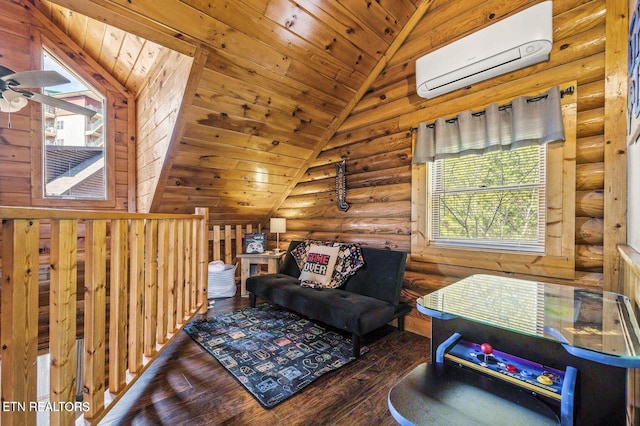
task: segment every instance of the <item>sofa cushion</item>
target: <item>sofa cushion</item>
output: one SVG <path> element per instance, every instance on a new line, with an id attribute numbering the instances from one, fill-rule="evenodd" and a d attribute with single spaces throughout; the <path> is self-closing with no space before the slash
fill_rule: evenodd
<path id="1" fill-rule="evenodd" d="M 339 289 L 317 289 L 311 297 L 307 294 L 294 294 L 293 299 L 303 310 L 299 310 L 308 318 L 326 323 L 339 329 L 351 332 L 361 336 L 366 334 L 388 323 L 395 317 L 395 306 L 374 298 L 355 294 Z"/>
<path id="2" fill-rule="evenodd" d="M 356 273 L 347 280 L 344 289 L 390 302 L 395 305 L 399 303 L 406 260 L 406 252 L 361 247 L 364 264 Z M 300 271 L 295 260 L 290 253 L 303 242 L 299 241 L 292 241 L 279 272 L 294 277 L 299 277 Z"/>
<path id="3" fill-rule="evenodd" d="M 334 242 L 330 241 L 310 240 L 305 240 L 298 245 L 293 248 L 289 248 L 291 254 L 295 260 L 299 269 L 302 271 L 311 247 L 312 245 L 323 246 L 332 246 Z"/>
<path id="4" fill-rule="evenodd" d="M 389 303 L 396 306 L 399 303 L 406 260 L 406 253 L 397 251 L 377 249 L 362 247 L 362 253 L 366 263 L 347 281 L 344 289 L 350 292 L 375 298 Z"/>
<path id="5" fill-rule="evenodd" d="M 355 243 L 345 243 L 330 241 L 304 240 L 294 246 L 290 245 L 289 252 L 295 261 L 299 270 L 303 270 L 311 245 L 328 246 L 336 246 L 340 249 L 338 257 L 330 284 L 320 286 L 311 284 L 310 287 L 320 287 L 335 288 L 343 286 L 345 283 L 364 263 L 360 245 Z M 306 278 L 301 278 L 305 286 Z"/>
<path id="6" fill-rule="evenodd" d="M 333 277 L 336 263 L 340 249 L 339 247 L 322 245 L 311 244 L 307 254 L 299 277 L 302 286 L 314 288 L 330 288 L 335 287 Z"/>
<path id="7" fill-rule="evenodd" d="M 246 282 L 247 290 L 259 297 L 265 298 L 273 303 L 302 314 L 310 319 L 319 321 L 332 326 L 361 336 L 391 321 L 396 315 L 396 307 L 386 302 L 370 297 L 355 294 L 339 289 L 314 289 L 302 287 L 296 278 L 283 274 L 270 274 L 249 277 Z"/>

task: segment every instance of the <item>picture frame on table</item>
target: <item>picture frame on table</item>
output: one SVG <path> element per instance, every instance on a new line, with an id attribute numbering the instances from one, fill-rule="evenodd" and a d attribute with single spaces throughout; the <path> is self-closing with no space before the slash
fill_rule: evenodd
<path id="1" fill-rule="evenodd" d="M 265 253 L 266 249 L 266 233 L 246 233 L 245 236 L 244 252 L 248 254 L 254 254 Z"/>

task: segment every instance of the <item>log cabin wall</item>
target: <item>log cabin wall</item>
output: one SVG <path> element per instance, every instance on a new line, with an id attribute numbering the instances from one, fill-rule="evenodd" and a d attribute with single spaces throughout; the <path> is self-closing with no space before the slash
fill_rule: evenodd
<path id="1" fill-rule="evenodd" d="M 549 61 L 495 78 L 430 100 L 418 98 L 415 86 L 415 60 L 430 51 L 447 44 L 464 35 L 463 31 L 537 2 L 522 0 L 507 2 L 497 0 L 453 2 L 435 0 L 430 10 L 374 83 L 281 206 L 274 216 L 288 218 L 286 240 L 310 238 L 356 241 L 368 245 L 410 251 L 411 193 L 411 128 L 419 122 L 431 120 L 490 103 L 492 99 L 507 99 L 577 79 L 577 129 L 575 235 L 575 280 L 566 283 L 603 288 L 604 283 L 605 165 L 605 43 L 607 33 L 607 5 L 615 3 L 627 7 L 626 2 L 610 2 L 603 0 L 557 0 L 553 2 L 554 43 Z M 479 270 L 440 264 L 432 264 L 410 260 L 407 267 L 403 297 L 415 306 L 415 298 Z M 346 163 L 348 212 L 341 212 L 336 206 L 335 183 L 335 163 L 344 159 Z M 408 329 L 429 335 L 428 319 L 414 310 L 407 322 Z M 610 205 L 611 216 L 619 215 L 621 207 Z M 544 281 L 546 277 L 528 277 Z M 626 32 L 618 35 L 626 39 Z"/>
<path id="2" fill-rule="evenodd" d="M 411 128 L 419 122 L 458 112 L 485 103 L 493 98 L 506 99 L 577 79 L 578 123 L 577 127 L 576 232 L 576 283 L 608 288 L 616 278 L 615 245 L 626 231 L 624 219 L 625 188 L 623 183 L 626 170 L 618 159 L 626 154 L 624 144 L 620 148 L 619 133 L 624 133 L 625 89 L 617 74 L 606 70 L 617 67 L 625 68 L 627 0 L 555 0 L 554 5 L 554 46 L 550 61 L 518 71 L 427 101 L 415 95 L 414 61 L 421 56 L 513 12 L 535 4 L 539 0 L 474 0 L 464 1 L 427 0 L 418 3 L 427 13 L 399 49 L 381 59 L 380 64 L 386 64 L 383 73 L 374 79 L 377 71 L 365 79 L 373 82 L 367 94 L 360 100 L 316 159 L 302 162 L 311 166 L 278 209 L 266 207 L 266 199 L 274 199 L 264 185 L 255 191 L 247 192 L 246 181 L 239 187 L 218 185 L 234 204 L 247 204 L 246 197 L 261 201 L 249 209 L 252 216 L 261 215 L 264 224 L 271 215 L 288 217 L 288 231 L 282 238 L 334 238 L 409 251 L 411 227 Z M 189 149 L 180 148 L 162 172 L 167 174 L 153 195 L 152 208 L 185 207 L 196 200 L 210 205 L 212 220 L 227 221 L 229 214 L 239 221 L 230 204 L 218 203 L 218 186 L 207 192 L 201 189 L 211 181 L 211 170 L 194 180 L 191 166 L 195 163 Z M 53 40 L 64 40 L 51 22 L 68 22 L 58 19 L 47 2 L 33 2 L 37 9 L 25 14 L 29 7 L 14 1 L 4 0 L 6 22 L 1 31 L 23 42 L 22 53 L 29 50 L 24 33 L 25 24 L 31 25 L 32 32 L 50 32 Z M 405 297 L 408 299 L 475 271 L 465 268 L 414 261 L 407 267 Z M 225 56 L 212 51 L 207 58 L 187 49 L 194 59 L 209 65 L 201 74 L 205 87 L 224 85 L 228 95 L 246 92 L 232 89 L 245 84 L 225 77 L 217 71 L 233 69 L 240 75 L 244 68 L 226 67 Z M 136 158 L 132 150 L 119 150 L 116 158 L 126 158 L 127 167 L 116 172 L 116 178 L 130 185 L 114 187 L 114 194 L 125 194 L 129 210 L 134 207 Z M 13 155 L 2 152 L 0 176 L 12 178 L 38 162 L 26 142 L 14 155 L 23 160 L 22 168 L 16 166 Z M 349 211 L 342 213 L 335 206 L 334 162 L 346 160 Z M 113 83 L 110 73 L 121 69 L 102 70 L 69 40 L 58 46 L 76 60 L 98 71 L 104 85 Z M 143 20 L 140 25 L 146 24 L 144 33 L 169 47 L 181 42 Z M 109 10 L 99 9 L 122 25 L 141 15 L 113 5 Z M 261 153 L 266 145 L 261 143 L 254 151 L 230 149 L 225 145 L 216 152 L 221 163 L 240 152 Z M 122 139 L 130 148 L 134 143 L 133 101 L 128 103 L 127 138 Z M 13 115 L 14 129 L 34 129 L 27 113 Z M 14 192 L 31 184 L 18 178 L 0 184 Z M 211 132 L 211 125 L 203 133 L 198 125 L 198 136 L 215 134 L 228 143 L 232 131 Z M 304 55 L 294 55 L 291 64 L 311 68 Z M 194 138 L 193 127 L 187 127 L 183 139 L 172 139 L 174 145 Z M 334 128 L 317 119 L 322 111 L 314 109 L 315 125 Z M 255 166 L 256 160 L 248 157 L 241 160 L 250 169 Z M 93 9 L 92 2 L 76 2 L 75 7 Z M 30 205 L 28 196 L 20 201 L 15 196 L 15 205 Z M 157 17 L 152 7 L 140 10 Z M 186 5 L 176 1 L 173 5 L 181 11 Z M 231 20 L 236 14 L 225 12 L 223 18 Z M 283 183 L 290 188 L 291 173 Z M 196 81 L 191 78 L 187 85 L 200 83 L 198 75 Z M 196 41 L 207 36 L 197 31 Z M 343 91 L 337 91 L 338 98 L 346 95 Z M 202 99 L 191 104 L 205 105 Z M 345 50 L 334 52 L 345 57 Z M 180 175 L 172 172 L 181 166 Z M 187 187 L 186 180 L 197 182 Z M 226 83 L 234 84 L 227 92 Z M 284 157 L 272 158 L 283 163 Z"/>

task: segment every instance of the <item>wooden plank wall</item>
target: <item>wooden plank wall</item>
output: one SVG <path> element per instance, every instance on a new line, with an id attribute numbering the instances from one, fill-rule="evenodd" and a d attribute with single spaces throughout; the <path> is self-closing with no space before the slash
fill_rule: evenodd
<path id="1" fill-rule="evenodd" d="M 41 53 L 40 42 L 50 42 L 49 48 L 69 64 L 73 63 L 76 71 L 84 78 L 107 96 L 107 116 L 105 120 L 109 126 L 107 137 L 109 145 L 107 149 L 110 200 L 103 202 L 69 201 L 41 201 L 41 185 L 39 175 L 41 168 L 41 107 L 33 101 L 21 111 L 11 114 L 11 128 L 8 124 L 9 118 L 6 113 L 0 113 L 0 206 L 86 208 L 128 211 L 135 203 L 133 187 L 136 167 L 129 164 L 135 140 L 135 111 L 133 98 L 96 63 L 82 53 L 80 49 L 37 10 L 27 10 L 15 2 L 2 2 L 3 10 L 0 16 L 0 63 L 16 71 L 24 71 L 34 69 L 40 61 Z"/>
<path id="2" fill-rule="evenodd" d="M 78 47 L 49 22 L 36 10 L 28 11 L 15 2 L 3 2 L 3 11 L 0 15 L 0 63 L 17 71 L 34 69 L 34 63 L 41 55 L 39 41 L 49 40 L 55 53 L 69 64 L 73 63 L 86 79 L 107 95 L 108 122 L 109 126 L 107 137 L 110 147 L 107 154 L 111 159 L 108 164 L 110 201 L 93 203 L 84 201 L 44 201 L 34 193 L 41 190 L 36 174 L 41 171 L 41 131 L 40 106 L 33 102 L 21 111 L 11 114 L 11 127 L 8 126 L 8 114 L 0 112 L 0 206 L 28 207 L 41 206 L 56 208 L 79 208 L 125 212 L 135 206 L 134 191 L 135 165 L 131 166 L 130 158 L 134 160 L 135 111 L 133 98 L 98 65 L 81 53 Z M 49 299 L 50 287 L 48 268 L 51 250 L 51 223 L 43 219 L 40 226 L 39 254 L 39 335 L 44 336 L 39 343 L 38 350 L 45 350 L 48 346 Z M 84 257 L 85 227 L 83 222 L 77 225 L 79 266 L 78 294 L 82 294 L 84 286 Z M 84 300 L 78 300 L 78 311 L 84 310 Z M 77 323 L 78 330 L 82 330 L 82 323 Z"/>
<path id="3" fill-rule="evenodd" d="M 603 287 L 603 258 L 605 159 L 605 70 L 606 0 L 557 0 L 553 2 L 554 45 L 549 61 L 477 84 L 430 100 L 419 98 L 415 92 L 415 59 L 458 38 L 462 28 L 474 27 L 502 16 L 516 8 L 523 8 L 537 2 L 528 0 L 515 0 L 507 3 L 498 0 L 453 2 L 435 0 L 431 10 L 395 55 L 350 116 L 323 150 L 275 215 L 288 218 L 286 240 L 310 237 L 360 242 L 367 245 L 410 251 L 411 128 L 419 122 L 446 116 L 490 102 L 490 98 L 507 99 L 577 79 L 576 222 L 576 285 Z M 447 265 L 422 263 L 410 260 L 407 267 L 403 297 L 415 305 L 415 298 L 476 271 Z M 348 212 L 337 210 L 335 191 L 335 163 L 346 159 Z M 407 322 L 408 329 L 428 334 L 428 319 L 414 310 Z M 620 209 L 619 203 L 607 208 Z"/>
<path id="4" fill-rule="evenodd" d="M 194 58 L 173 51 L 166 50 L 163 54 L 163 59 L 159 61 L 159 66 L 151 72 L 147 83 L 138 96 L 136 105 L 137 109 L 137 138 L 136 151 L 137 175 L 136 181 L 137 193 L 137 211 L 142 212 L 149 212 L 156 187 L 178 116 L 192 63 Z"/>

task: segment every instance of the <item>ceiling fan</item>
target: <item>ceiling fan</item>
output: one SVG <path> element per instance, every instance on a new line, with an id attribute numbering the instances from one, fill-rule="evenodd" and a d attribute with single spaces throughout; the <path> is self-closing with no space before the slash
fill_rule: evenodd
<path id="1" fill-rule="evenodd" d="M 96 114 L 96 111 L 53 97 L 30 91 L 24 88 L 46 87 L 69 83 L 69 80 L 55 71 L 47 70 L 16 72 L 10 69 L 0 65 L 0 111 L 9 113 L 18 111 L 28 104 L 28 100 L 31 100 L 71 112 L 91 117 Z"/>

